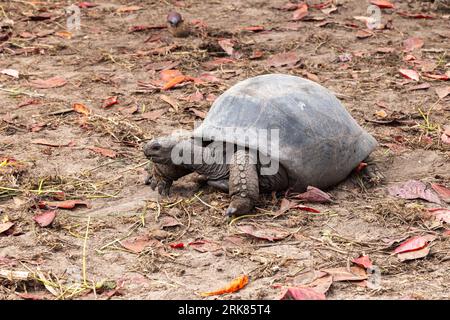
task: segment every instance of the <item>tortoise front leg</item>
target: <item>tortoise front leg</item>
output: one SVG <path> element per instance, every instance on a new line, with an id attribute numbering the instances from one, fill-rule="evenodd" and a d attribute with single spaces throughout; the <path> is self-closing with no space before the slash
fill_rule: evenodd
<path id="1" fill-rule="evenodd" d="M 157 188 L 160 195 L 167 196 L 169 195 L 170 189 L 174 181 L 192 172 L 191 171 L 181 166 L 166 164 L 154 163 L 151 172 L 145 181 L 145 185 L 150 185 L 151 189 L 154 190 Z"/>
<path id="2" fill-rule="evenodd" d="M 231 197 L 231 202 L 225 214 L 229 216 L 240 216 L 249 213 L 253 208 L 255 203 L 259 197 L 259 187 L 258 176 L 255 158 L 255 155 L 245 150 L 237 150 L 231 158 L 229 181 L 229 193 Z"/>

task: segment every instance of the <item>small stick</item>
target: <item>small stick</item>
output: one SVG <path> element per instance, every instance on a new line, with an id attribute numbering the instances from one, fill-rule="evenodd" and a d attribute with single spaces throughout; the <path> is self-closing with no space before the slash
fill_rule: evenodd
<path id="1" fill-rule="evenodd" d="M 86 268 L 86 251 L 88 236 L 89 232 L 89 228 L 91 216 L 89 214 L 87 222 L 86 230 L 83 247 L 82 258 L 82 263 L 84 287 L 85 286 L 87 287 L 88 283 L 87 285 Z"/>

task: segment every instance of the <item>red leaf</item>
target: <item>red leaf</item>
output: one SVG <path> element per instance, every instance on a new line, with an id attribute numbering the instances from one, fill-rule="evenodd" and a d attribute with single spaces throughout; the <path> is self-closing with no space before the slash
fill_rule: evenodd
<path id="1" fill-rule="evenodd" d="M 167 70 L 162 70 L 160 73 L 160 79 L 164 81 L 165 82 L 169 81 L 176 77 L 183 76 L 183 75 L 179 70 L 173 69 L 165 69 Z"/>
<path id="2" fill-rule="evenodd" d="M 67 200 L 63 201 L 40 201 L 38 206 L 42 208 L 46 206 L 49 207 L 54 207 L 64 209 L 72 209 L 76 207 L 77 205 L 81 205 L 85 206 L 89 208 L 91 206 L 88 202 L 80 200 Z"/>
<path id="3" fill-rule="evenodd" d="M 114 150 L 97 147 L 88 147 L 86 148 L 94 152 L 102 155 L 106 157 L 113 158 L 114 158 L 118 155 L 117 154 Z"/>
<path id="4" fill-rule="evenodd" d="M 54 220 L 56 216 L 56 211 L 52 210 L 50 211 L 46 211 L 33 217 L 33 220 L 38 223 L 41 227 L 45 227 L 50 225 Z"/>
<path id="5" fill-rule="evenodd" d="M 306 202 L 316 202 L 320 203 L 331 202 L 331 198 L 330 195 L 317 188 L 312 186 L 308 186 L 306 192 L 297 195 L 292 198 L 308 201 Z"/>
<path id="6" fill-rule="evenodd" d="M 279 67 L 287 65 L 290 66 L 294 66 L 300 59 L 297 53 L 293 51 L 289 51 L 291 52 L 282 53 L 271 56 L 270 58 L 266 60 L 266 65 L 269 67 Z"/>
<path id="7" fill-rule="evenodd" d="M 118 103 L 117 96 L 111 96 L 113 97 L 109 97 L 105 99 L 101 107 L 103 108 L 107 108 Z"/>
<path id="8" fill-rule="evenodd" d="M 434 191 L 439 195 L 444 202 L 450 203 L 450 189 L 449 189 L 443 185 L 437 184 L 432 183 L 431 186 Z"/>
<path id="9" fill-rule="evenodd" d="M 419 49 L 423 47 L 424 43 L 423 39 L 416 37 L 413 37 L 409 38 L 402 42 L 405 49 L 405 51 L 409 52 L 415 50 L 415 49 Z"/>
<path id="10" fill-rule="evenodd" d="M 302 19 L 308 15 L 308 5 L 305 3 L 303 3 L 298 6 L 298 8 L 294 12 L 291 20 L 297 21 Z"/>
<path id="11" fill-rule="evenodd" d="M 302 205 L 296 205 L 291 208 L 295 209 L 299 209 L 299 210 L 311 212 L 316 213 L 320 213 L 320 211 L 316 209 Z"/>
<path id="12" fill-rule="evenodd" d="M 242 226 L 238 226 L 238 229 L 244 233 L 260 239 L 264 239 L 269 241 L 280 240 L 285 238 L 290 235 L 290 233 L 286 231 L 281 229 L 271 228 L 265 228 L 257 226 L 251 225 L 240 225 Z"/>
<path id="13" fill-rule="evenodd" d="M 76 5 L 80 8 L 90 8 L 98 6 L 99 5 L 94 3 L 88 2 L 81 2 Z"/>
<path id="14" fill-rule="evenodd" d="M 371 0 L 370 3 L 379 7 L 380 8 L 388 8 L 386 9 L 394 8 L 394 4 L 391 3 L 391 2 L 384 0 Z"/>
<path id="15" fill-rule="evenodd" d="M 403 184 L 399 185 L 388 188 L 388 191 L 391 196 L 399 197 L 405 199 L 419 199 L 417 198 L 423 199 L 427 201 L 436 203 L 440 204 L 441 202 L 438 196 L 432 191 L 426 188 L 426 186 L 423 182 L 415 180 L 411 180 Z"/>
<path id="16" fill-rule="evenodd" d="M 401 253 L 418 250 L 424 248 L 429 242 L 433 241 L 436 237 L 432 235 L 426 235 L 424 236 L 416 236 L 409 239 L 401 243 L 394 251 L 395 254 Z"/>
<path id="17" fill-rule="evenodd" d="M 184 248 L 184 244 L 182 243 L 173 243 L 175 244 L 170 244 L 170 247 L 176 249 L 182 249 Z"/>
<path id="18" fill-rule="evenodd" d="M 87 116 L 91 114 L 91 110 L 86 106 L 84 104 L 78 103 L 74 103 L 73 106 L 73 108 L 75 112 L 83 114 Z"/>
<path id="19" fill-rule="evenodd" d="M 318 292 L 311 288 L 303 287 L 290 287 L 285 290 L 282 295 L 280 299 L 281 300 L 326 300 L 325 294 L 321 293 Z"/>
<path id="20" fill-rule="evenodd" d="M 192 78 L 182 75 L 180 76 L 178 76 L 170 80 L 166 83 L 164 85 L 162 88 L 162 90 L 168 90 L 176 86 L 177 85 L 187 81 L 191 81 Z"/>
<path id="21" fill-rule="evenodd" d="M 420 13 L 414 13 L 402 12 L 398 12 L 399 15 L 405 17 L 409 18 L 422 19 L 434 19 L 435 17 L 431 15 L 428 15 Z"/>
<path id="22" fill-rule="evenodd" d="M 30 81 L 30 85 L 33 87 L 42 89 L 46 89 L 60 87 L 64 86 L 67 82 L 64 78 L 56 76 L 45 80 L 43 79 L 38 79 Z"/>
<path id="23" fill-rule="evenodd" d="M 352 260 L 352 262 L 362 267 L 366 268 L 366 269 L 371 267 L 373 265 L 369 257 L 370 256 L 364 255 Z"/>
<path id="24" fill-rule="evenodd" d="M 405 261 L 417 259 L 425 257 L 429 254 L 430 250 L 430 248 L 429 247 L 425 247 L 423 248 L 418 250 L 405 252 L 403 253 L 399 253 L 397 256 L 401 262 Z"/>

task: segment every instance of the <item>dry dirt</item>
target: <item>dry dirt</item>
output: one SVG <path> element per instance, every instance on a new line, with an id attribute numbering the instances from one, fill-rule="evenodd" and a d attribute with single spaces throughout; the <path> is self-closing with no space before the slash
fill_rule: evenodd
<path id="1" fill-rule="evenodd" d="M 0 1 L 0 19 L 10 18 L 15 24 L 3 27 L 0 36 L 0 70 L 13 69 L 20 71 L 19 79 L 0 73 L 0 223 L 14 222 L 14 226 L 0 235 L 0 270 L 30 271 L 35 277 L 27 281 L 0 279 L 0 299 L 19 299 L 23 292 L 31 294 L 28 298 L 61 299 L 200 299 L 198 293 L 218 289 L 243 273 L 249 276 L 249 284 L 239 292 L 217 297 L 221 299 L 277 299 L 286 285 L 309 285 L 317 271 L 332 268 L 348 268 L 353 258 L 366 253 L 381 272 L 381 287 L 368 287 L 365 282 L 335 281 L 326 293 L 327 299 L 449 299 L 450 239 L 447 225 L 432 222 L 422 216 L 425 210 L 437 205 L 420 200 L 405 200 L 388 196 L 387 187 L 413 179 L 450 185 L 450 145 L 441 142 L 442 128 L 450 123 L 450 95 L 440 100 L 434 89 L 447 86 L 449 82 L 430 78 L 425 74 L 444 74 L 449 71 L 449 14 L 423 1 L 394 1 L 396 9 L 382 9 L 382 21 L 387 27 L 363 39 L 356 36 L 366 25 L 353 17 L 367 15 L 368 1 L 339 0 L 336 11 L 327 14 L 311 6 L 321 1 L 310 1 L 309 16 L 299 21 L 290 21 L 293 11 L 275 9 L 286 4 L 286 0 L 266 1 L 129 1 L 110 0 L 92 8 L 81 8 L 81 30 L 67 39 L 65 9 L 71 1 Z M 227 195 L 198 185 L 194 179 L 187 178 L 176 183 L 169 199 L 161 198 L 144 183 L 146 160 L 142 152 L 142 143 L 153 137 L 181 128 L 190 129 L 208 109 L 214 99 L 232 85 L 251 76 L 275 72 L 307 77 L 334 91 L 358 122 L 380 142 L 373 156 L 386 178 L 379 186 L 362 189 L 354 177 L 329 190 L 334 200 L 332 204 L 305 204 L 322 211 L 318 213 L 292 210 L 274 218 L 284 195 L 266 195 L 259 204 L 254 216 L 230 222 L 221 215 L 230 199 Z M 174 8 L 183 14 L 186 21 L 201 20 L 207 25 L 188 38 L 175 38 L 165 29 L 150 29 L 129 33 L 130 27 L 142 25 L 165 25 L 165 15 Z M 159 71 L 155 63 L 180 62 L 174 68 L 194 78 L 206 72 L 218 78 L 161 92 L 158 88 Z M 392 252 L 399 242 L 412 236 L 434 234 L 430 252 L 425 258 L 402 262 Z M 55 221 L 48 227 L 40 227 L 32 218 L 41 211 L 39 201 L 63 199 L 87 200 L 89 208 L 82 205 L 70 210 L 58 209 Z M 238 228 L 245 223 L 288 231 L 290 235 L 283 240 L 271 242 L 241 234 Z M 243 55 L 229 63 L 208 67 L 207 62 L 217 58 L 230 58 L 217 44 L 219 39 L 235 39 L 235 49 Z M 295 65 L 268 67 L 266 62 L 273 54 L 295 51 L 299 60 Z M 58 88 L 38 89 L 32 86 L 33 80 L 55 77 L 64 77 L 68 83 Z M 403 41 L 411 37 L 423 38 L 423 47 L 405 53 Z M 400 68 L 415 69 L 421 74 L 419 83 L 399 75 Z M 147 247 L 137 255 L 124 247 L 136 237 Z M 88 117 L 73 111 L 73 103 L 85 104 L 92 112 Z M 115 151 L 116 158 L 109 158 L 87 148 L 100 147 Z M 418 19 L 402 16 L 398 12 L 431 14 L 435 19 Z M 117 95 L 118 103 L 107 108 L 101 107 L 105 99 Z M 166 112 L 154 120 L 148 119 L 148 112 L 162 109 Z M 201 101 L 191 102 L 186 98 L 197 92 L 204 94 Z M 168 217 L 176 218 L 180 225 L 163 227 L 161 221 L 171 222 Z M 122 6 L 140 6 L 140 10 L 119 13 Z M 265 31 L 255 32 L 242 30 L 249 26 L 264 26 Z M 160 98 L 162 94 L 176 102 L 176 109 Z M 64 146 L 50 146 L 35 143 L 37 139 Z M 205 245 L 187 245 L 196 240 L 210 241 Z M 173 243 L 185 243 L 184 250 L 170 247 Z M 429 88 L 414 90 L 421 83 L 429 83 Z M 103 282 L 95 292 L 86 288 Z M 258 50 L 263 56 L 249 58 Z"/>

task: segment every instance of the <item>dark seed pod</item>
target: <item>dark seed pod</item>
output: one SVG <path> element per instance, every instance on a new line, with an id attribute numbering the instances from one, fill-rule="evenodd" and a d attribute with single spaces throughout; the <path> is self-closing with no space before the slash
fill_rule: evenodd
<path id="1" fill-rule="evenodd" d="M 175 27 L 179 25 L 183 20 L 182 16 L 178 12 L 172 11 L 167 16 L 167 22 L 171 25 Z"/>

